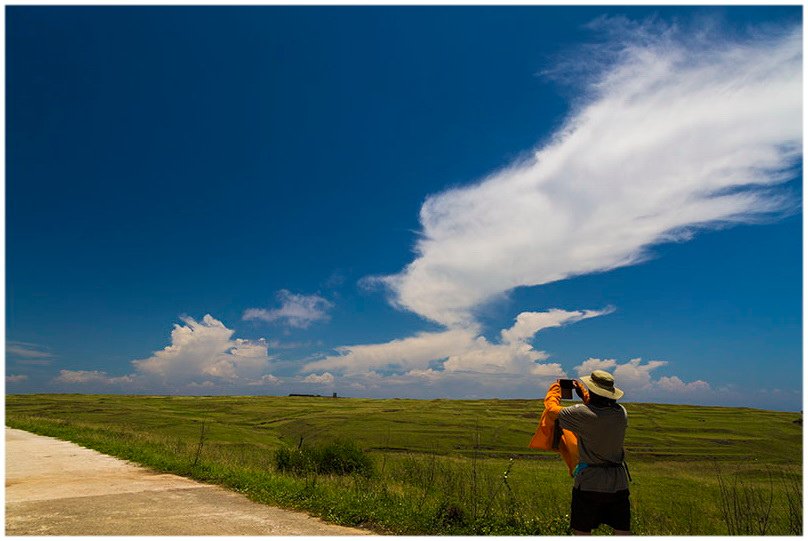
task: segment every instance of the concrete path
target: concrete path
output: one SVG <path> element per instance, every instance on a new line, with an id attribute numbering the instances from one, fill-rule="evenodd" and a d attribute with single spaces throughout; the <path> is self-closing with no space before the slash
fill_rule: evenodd
<path id="1" fill-rule="evenodd" d="M 279 509 L 256 503 L 237 493 L 170 474 L 161 474 L 71 443 L 6 427 L 6 535 L 215 535 L 219 536 L 240 535 L 329 535 L 368 535 L 368 531 L 331 525 L 303 513 Z"/>

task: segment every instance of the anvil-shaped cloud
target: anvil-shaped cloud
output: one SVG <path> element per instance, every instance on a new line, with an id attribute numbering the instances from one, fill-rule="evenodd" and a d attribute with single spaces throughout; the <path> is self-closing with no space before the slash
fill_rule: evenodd
<path id="1" fill-rule="evenodd" d="M 614 50 L 618 59 L 592 77 L 577 108 L 551 140 L 527 158 L 471 186 L 450 190 L 428 198 L 420 209 L 421 235 L 416 245 L 417 258 L 398 274 L 375 278 L 390 288 L 393 304 L 451 328 L 473 325 L 475 308 L 517 287 L 540 285 L 574 276 L 628 266 L 646 258 L 649 245 L 688 238 L 698 228 L 754 221 L 768 214 L 789 210 L 790 202 L 771 188 L 793 177 L 793 168 L 801 156 L 802 110 L 802 46 L 800 29 L 735 42 L 665 29 L 656 33 L 642 26 Z"/>

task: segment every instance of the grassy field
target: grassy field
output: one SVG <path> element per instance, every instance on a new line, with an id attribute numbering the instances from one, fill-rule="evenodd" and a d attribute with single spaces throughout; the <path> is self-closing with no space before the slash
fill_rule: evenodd
<path id="1" fill-rule="evenodd" d="M 161 470 L 227 486 L 257 501 L 305 510 L 339 524 L 364 526 L 379 533 L 428 534 L 567 535 L 571 481 L 558 455 L 527 449 L 542 407 L 540 400 L 424 400 L 281 397 L 186 397 L 95 395 L 9 395 L 6 401 L 6 425 L 60 438 Z M 625 403 L 630 418 L 625 447 L 631 472 L 632 527 L 635 533 L 649 535 L 746 534 L 794 535 L 802 533 L 802 415 L 749 409 Z M 276 471 L 275 454 L 278 449 L 320 446 L 336 441 L 356 443 L 373 461 L 372 475 L 294 474 Z M 595 533 L 607 533 L 610 528 L 602 526 Z"/>

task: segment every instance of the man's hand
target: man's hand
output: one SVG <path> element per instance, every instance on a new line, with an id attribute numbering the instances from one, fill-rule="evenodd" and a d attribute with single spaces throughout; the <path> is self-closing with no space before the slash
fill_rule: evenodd
<path id="1" fill-rule="evenodd" d="M 578 397 L 582 399 L 586 403 L 589 397 L 588 395 L 588 391 L 583 384 L 583 383 L 576 379 L 573 379 L 573 386 Z"/>

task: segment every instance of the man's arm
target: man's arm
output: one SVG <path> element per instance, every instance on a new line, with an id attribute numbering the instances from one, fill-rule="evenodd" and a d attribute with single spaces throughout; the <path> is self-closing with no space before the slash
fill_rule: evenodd
<path id="1" fill-rule="evenodd" d="M 544 400 L 544 408 L 534 435 L 529 445 L 532 448 L 548 450 L 554 450 L 553 446 L 554 424 L 558 417 L 558 413 L 562 409 L 561 404 L 561 392 L 560 383 L 557 381 L 552 384 L 548 390 Z"/>
<path id="2" fill-rule="evenodd" d="M 589 414 L 589 410 L 583 405 L 588 403 L 589 399 L 589 393 L 585 386 L 577 380 L 572 380 L 577 393 L 583 400 L 583 404 L 578 404 L 564 408 L 559 408 L 557 415 L 560 427 L 575 433 L 581 433 L 582 424 Z"/>
<path id="3" fill-rule="evenodd" d="M 542 413 L 539 423 L 529 445 L 531 448 L 558 452 L 566 464 L 571 475 L 578 462 L 578 445 L 576 435 L 569 431 L 563 431 L 557 447 L 554 446 L 554 426 L 560 412 L 564 410 L 561 405 L 561 391 L 560 384 L 557 380 L 550 387 L 545 397 L 544 402 L 545 409 Z M 584 391 L 585 400 L 589 400 L 585 388 L 581 385 Z"/>
<path id="4" fill-rule="evenodd" d="M 562 408 L 561 403 L 561 389 L 559 381 L 557 380 L 549 388 L 544 400 L 544 411 L 554 419 Z"/>

